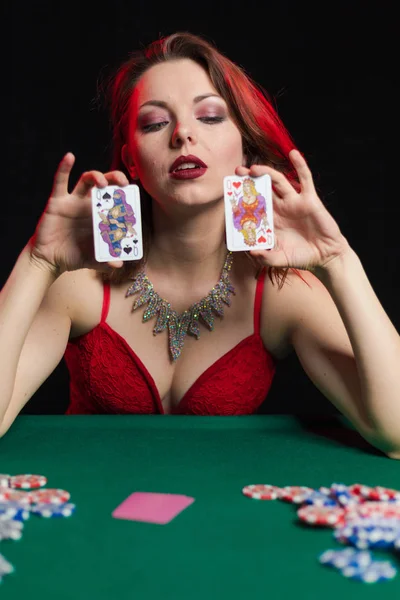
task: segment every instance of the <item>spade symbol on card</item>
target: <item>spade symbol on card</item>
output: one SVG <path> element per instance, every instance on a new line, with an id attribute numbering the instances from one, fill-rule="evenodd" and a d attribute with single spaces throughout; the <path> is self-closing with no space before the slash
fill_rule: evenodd
<path id="1" fill-rule="evenodd" d="M 127 247 L 123 248 L 123 249 L 126 254 L 130 254 L 131 251 L 132 253 L 132 248 L 130 247 Z"/>
<path id="2" fill-rule="evenodd" d="M 138 242 L 138 239 L 134 239 L 133 242 L 135 244 L 139 243 Z"/>
<path id="3" fill-rule="evenodd" d="M 260 243 L 265 243 L 267 240 L 262 236 L 258 238 L 257 242 Z"/>
<path id="4" fill-rule="evenodd" d="M 107 192 L 101 197 L 104 199 L 109 200 L 111 199 L 111 195 Z"/>

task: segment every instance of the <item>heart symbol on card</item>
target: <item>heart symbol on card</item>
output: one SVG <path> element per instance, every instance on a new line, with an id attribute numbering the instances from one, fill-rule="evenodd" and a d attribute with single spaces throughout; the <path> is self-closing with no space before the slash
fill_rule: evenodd
<path id="1" fill-rule="evenodd" d="M 237 189 L 241 186 L 241 182 L 233 182 L 233 186 Z"/>
<path id="2" fill-rule="evenodd" d="M 227 192 L 229 196 L 232 195 L 232 192 Z"/>
<path id="3" fill-rule="evenodd" d="M 128 254 L 132 251 L 132 248 L 130 247 L 126 247 L 122 249 L 124 250 L 124 252 Z"/>
<path id="4" fill-rule="evenodd" d="M 267 231 L 267 233 L 271 233 L 272 232 L 271 229 L 268 228 Z"/>
<path id="5" fill-rule="evenodd" d="M 267 240 L 262 236 L 259 238 L 258 238 L 257 242 L 260 243 L 265 243 Z"/>

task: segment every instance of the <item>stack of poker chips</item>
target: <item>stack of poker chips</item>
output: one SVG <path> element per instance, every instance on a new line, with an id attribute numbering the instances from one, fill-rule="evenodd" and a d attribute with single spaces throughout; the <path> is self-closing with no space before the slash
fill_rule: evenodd
<path id="1" fill-rule="evenodd" d="M 3 541 L 16 540 L 21 540 L 25 522 L 30 518 L 31 514 L 47 518 L 54 517 L 67 517 L 72 515 L 75 510 L 75 505 L 68 502 L 70 498 L 69 492 L 61 489 L 52 489 L 43 487 L 47 484 L 47 478 L 41 475 L 26 474 L 22 475 L 16 475 L 0 474 L 0 545 Z M 4 575 L 9 575 L 15 571 L 14 567 L 0 552 L 0 584 Z"/>
<path id="2" fill-rule="evenodd" d="M 346 485 L 334 482 L 330 487 L 321 487 L 317 489 L 301 486 L 278 487 L 270 484 L 259 484 L 249 485 L 243 488 L 243 494 L 254 499 L 267 500 L 282 500 L 298 505 L 297 514 L 300 521 L 314 527 L 326 527 L 334 529 L 333 536 L 336 541 L 349 547 L 345 549 L 328 549 L 319 556 L 319 562 L 325 566 L 334 568 L 345 577 L 368 583 L 374 583 L 393 579 L 398 572 L 390 560 L 377 560 L 372 553 L 374 549 L 400 553 L 400 491 L 379 486 L 375 487 L 359 484 Z"/>

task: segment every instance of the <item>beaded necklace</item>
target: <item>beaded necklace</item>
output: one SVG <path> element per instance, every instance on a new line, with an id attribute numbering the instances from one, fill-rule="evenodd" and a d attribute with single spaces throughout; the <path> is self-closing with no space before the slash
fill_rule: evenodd
<path id="1" fill-rule="evenodd" d="M 215 316 L 223 317 L 225 304 L 230 307 L 231 301 L 230 294 L 235 295 L 235 290 L 229 279 L 229 272 L 232 266 L 233 256 L 232 252 L 228 252 L 224 263 L 219 281 L 206 296 L 191 306 L 181 314 L 172 309 L 170 303 L 163 299 L 154 289 L 152 284 L 143 270 L 133 277 L 133 281 L 126 293 L 126 297 L 139 293 L 132 306 L 132 311 L 144 305 L 148 305 L 143 315 L 143 323 L 157 315 L 157 320 L 153 332 L 154 336 L 168 328 L 169 351 L 173 362 L 178 359 L 182 351 L 186 334 L 191 334 L 198 339 L 200 335 L 200 319 L 211 332 L 214 327 Z"/>

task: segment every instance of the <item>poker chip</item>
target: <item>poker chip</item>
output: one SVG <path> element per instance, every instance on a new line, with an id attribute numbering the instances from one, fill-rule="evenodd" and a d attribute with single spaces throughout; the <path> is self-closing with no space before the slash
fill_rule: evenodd
<path id="1" fill-rule="evenodd" d="M 26 474 L 20 475 L 11 476 L 9 480 L 9 484 L 11 488 L 18 489 L 33 489 L 42 487 L 47 484 L 47 478 L 41 475 Z"/>
<path id="2" fill-rule="evenodd" d="M 363 484 L 351 484 L 348 489 L 351 495 L 359 499 L 360 502 L 369 497 L 369 494 L 372 488 Z"/>
<path id="3" fill-rule="evenodd" d="M 387 501 L 392 500 L 400 501 L 400 491 L 392 489 L 385 488 L 380 486 L 378 486 L 371 489 L 367 498 L 372 501 Z"/>
<path id="4" fill-rule="evenodd" d="M 391 580 L 396 576 L 397 570 L 390 561 L 372 561 L 367 567 L 348 566 L 341 569 L 341 573 L 346 577 L 366 583 L 374 583 Z"/>
<path id="5" fill-rule="evenodd" d="M 17 502 L 21 504 L 28 505 L 32 503 L 31 493 L 20 490 L 16 490 L 9 488 L 0 488 L 0 502 Z"/>
<path id="6" fill-rule="evenodd" d="M 6 474 L 0 474 L 0 488 L 7 487 L 9 487 L 9 481 L 10 475 Z"/>
<path id="7" fill-rule="evenodd" d="M 70 517 L 74 513 L 76 508 L 75 504 L 69 503 L 60 504 L 48 503 L 41 503 L 43 504 L 38 504 L 32 508 L 32 513 L 41 516 L 45 518 L 64 517 Z"/>
<path id="8" fill-rule="evenodd" d="M 279 499 L 289 502 L 297 504 L 302 504 L 306 499 L 310 495 L 314 493 L 314 490 L 311 488 L 303 486 L 286 486 L 281 488 L 279 494 Z"/>
<path id="9" fill-rule="evenodd" d="M 26 505 L 22 505 L 18 503 L 14 502 L 7 502 L 5 503 L 0 503 L 0 520 L 4 521 L 5 520 L 13 519 L 15 520 L 24 521 L 28 519 L 30 515 L 30 513 Z"/>
<path id="10" fill-rule="evenodd" d="M 266 484 L 253 484 L 245 486 L 242 490 L 242 493 L 246 496 L 254 499 L 265 500 L 274 500 L 278 498 L 280 492 L 280 488 L 272 485 Z"/>
<path id="11" fill-rule="evenodd" d="M 351 493 L 350 489 L 347 485 L 341 484 L 333 483 L 330 488 L 330 497 L 334 499 L 337 503 L 344 507 L 349 506 L 357 505 L 359 502 L 359 497 L 356 495 Z"/>
<path id="12" fill-rule="evenodd" d="M 70 493 L 61 489 L 57 489 L 45 488 L 31 492 L 32 503 L 37 504 L 63 504 L 67 502 L 70 498 Z"/>
<path id="13" fill-rule="evenodd" d="M 397 519 L 383 518 L 375 517 L 377 518 L 366 518 L 353 522 L 346 522 L 344 526 L 337 528 L 334 533 L 334 537 L 340 542 L 352 545 L 360 549 L 374 548 L 377 549 L 392 549 L 396 540 L 400 537 L 400 524 Z"/>
<path id="14" fill-rule="evenodd" d="M 332 483 L 329 487 L 321 486 L 317 490 L 304 486 L 290 486 L 280 487 L 264 484 L 246 486 L 242 491 L 245 495 L 259 499 L 279 499 L 299 505 L 297 512 L 299 520 L 311 526 L 332 528 L 334 538 L 339 542 L 348 546 L 345 550 L 327 550 L 320 555 L 319 560 L 321 564 L 334 568 L 347 578 L 367 583 L 375 583 L 393 579 L 397 573 L 395 566 L 389 561 L 376 561 L 371 550 L 389 550 L 400 553 L 400 491 L 380 486 L 373 487 L 358 483 L 347 485 L 343 483 Z"/>
<path id="15" fill-rule="evenodd" d="M 356 506 L 353 506 L 346 510 L 346 520 L 350 520 L 360 518 L 377 517 L 396 518 L 400 521 L 400 505 L 390 502 L 367 501 Z"/>
<path id="16" fill-rule="evenodd" d="M 22 530 L 24 525 L 23 522 L 10 519 L 8 520 L 0 520 L 0 541 L 9 539 L 14 540 L 19 540 L 22 536 Z"/>
<path id="17" fill-rule="evenodd" d="M 344 550 L 328 550 L 324 552 L 318 557 L 321 564 L 339 569 L 342 569 L 348 567 L 353 567 L 364 568 L 370 565 L 373 560 L 372 554 L 368 550 L 362 551 L 353 548 L 348 548 Z"/>
<path id="18" fill-rule="evenodd" d="M 337 506 L 336 500 L 322 492 L 318 491 L 314 491 L 305 497 L 304 502 L 306 505 L 321 506 Z"/>
<path id="19" fill-rule="evenodd" d="M 14 568 L 12 564 L 6 560 L 4 556 L 0 553 L 0 581 L 1 583 L 1 578 L 5 575 L 7 575 L 13 573 L 15 569 Z"/>
<path id="20" fill-rule="evenodd" d="M 342 507 L 328 506 L 316 506 L 311 505 L 302 507 L 296 512 L 300 520 L 310 525 L 317 526 L 336 527 L 344 524 L 345 511 Z"/>

